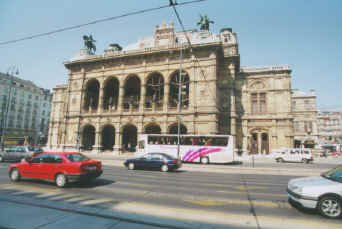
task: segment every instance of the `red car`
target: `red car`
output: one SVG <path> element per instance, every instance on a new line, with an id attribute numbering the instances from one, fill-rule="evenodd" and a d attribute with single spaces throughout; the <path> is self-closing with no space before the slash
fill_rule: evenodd
<path id="1" fill-rule="evenodd" d="M 21 178 L 30 178 L 55 181 L 55 182 L 58 187 L 64 187 L 67 183 L 71 182 L 84 181 L 91 181 L 98 177 L 102 174 L 102 165 L 100 161 L 90 159 L 84 155 L 79 153 L 71 152 L 55 153 L 49 152 L 45 152 L 47 153 L 42 153 L 19 163 L 11 164 L 9 168 L 9 176 L 11 180 L 15 182 L 20 181 Z"/>

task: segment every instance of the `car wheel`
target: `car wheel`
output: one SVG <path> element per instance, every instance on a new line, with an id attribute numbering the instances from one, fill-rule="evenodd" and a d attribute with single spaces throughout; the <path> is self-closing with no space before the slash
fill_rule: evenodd
<path id="1" fill-rule="evenodd" d="M 283 163 L 284 163 L 284 159 L 283 158 L 279 158 L 278 161 L 278 162 Z"/>
<path id="2" fill-rule="evenodd" d="M 319 200 L 318 207 L 319 212 L 324 216 L 330 218 L 338 218 L 342 216 L 342 212 L 341 199 L 340 201 L 337 197 L 331 196 L 327 196 L 323 197 Z"/>
<path id="3" fill-rule="evenodd" d="M 20 175 L 20 171 L 19 173 L 18 169 L 14 168 L 15 169 L 12 169 L 10 173 L 10 177 L 11 181 L 16 182 L 20 181 L 21 176 Z"/>
<path id="4" fill-rule="evenodd" d="M 308 163 L 308 160 L 304 158 L 303 160 L 302 158 L 302 163 Z"/>
<path id="5" fill-rule="evenodd" d="M 167 172 L 169 170 L 168 166 L 164 164 L 164 165 L 161 166 L 161 171 L 163 172 Z"/>
<path id="6" fill-rule="evenodd" d="M 129 163 L 128 166 L 129 171 L 130 170 L 134 170 L 135 166 L 135 164 L 133 163 Z"/>
<path id="7" fill-rule="evenodd" d="M 209 158 L 207 157 L 202 157 L 200 160 L 201 163 L 204 164 L 208 164 L 209 162 Z"/>
<path id="8" fill-rule="evenodd" d="M 65 175 L 63 174 L 58 174 L 56 177 L 55 181 L 57 186 L 61 188 L 65 187 L 67 183 L 67 180 Z"/>

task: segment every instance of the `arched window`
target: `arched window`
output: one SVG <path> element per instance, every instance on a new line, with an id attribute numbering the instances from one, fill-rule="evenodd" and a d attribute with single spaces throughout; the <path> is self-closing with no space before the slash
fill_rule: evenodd
<path id="1" fill-rule="evenodd" d="M 130 76 L 125 83 L 124 90 L 125 90 L 124 95 L 123 109 L 129 109 L 130 107 L 134 109 L 138 109 L 139 108 L 140 94 L 140 89 L 141 85 L 140 80 L 137 76 Z"/>
<path id="2" fill-rule="evenodd" d="M 115 110 L 117 109 L 119 93 L 119 81 L 115 78 L 111 78 L 110 80 L 106 81 L 104 89 L 103 106 L 104 110 L 108 110 L 111 109 Z"/>
<path id="3" fill-rule="evenodd" d="M 169 134 L 178 134 L 178 124 L 176 123 L 172 125 L 169 128 Z M 187 134 L 187 128 L 182 124 L 180 124 L 180 134 Z"/>
<path id="4" fill-rule="evenodd" d="M 172 107 L 177 107 L 178 103 L 179 93 L 179 88 L 181 88 L 181 102 L 182 108 L 187 108 L 189 105 L 189 95 L 190 89 L 189 84 L 190 86 L 190 80 L 188 74 L 184 71 L 182 71 L 182 75 L 180 77 L 179 70 L 172 75 L 170 83 L 169 98 L 169 106 Z"/>
<path id="5" fill-rule="evenodd" d="M 92 80 L 90 80 L 87 84 L 85 91 L 84 109 L 87 111 L 91 108 L 91 109 L 95 109 L 94 110 L 98 108 L 99 93 L 99 89 L 100 85 L 98 81 L 94 79 Z"/>
<path id="6" fill-rule="evenodd" d="M 152 104 L 156 104 L 157 107 L 162 107 L 163 105 L 164 91 L 164 80 L 161 74 L 157 73 L 153 73 L 148 79 L 146 84 L 146 88 L 145 107 L 148 108 L 152 108 Z"/>

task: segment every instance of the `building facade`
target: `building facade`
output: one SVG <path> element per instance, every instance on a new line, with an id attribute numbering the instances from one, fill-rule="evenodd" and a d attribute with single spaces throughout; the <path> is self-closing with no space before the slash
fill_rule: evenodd
<path id="1" fill-rule="evenodd" d="M 169 24 L 164 23 L 155 27 L 154 36 L 141 39 L 136 43 L 121 49 L 119 45 L 111 45 L 103 54 L 91 55 L 86 49 L 81 49 L 79 55 L 65 63 L 69 76 L 68 83 L 54 87 L 48 146 L 55 150 L 70 150 L 80 147 L 84 151 L 107 152 L 123 152 L 134 149 L 139 135 L 145 133 L 177 134 L 178 130 L 178 93 L 181 89 L 181 125 L 180 132 L 186 134 L 230 134 L 234 136 L 236 148 L 255 153 L 269 153 L 273 148 L 290 147 L 293 143 L 293 119 L 291 115 L 291 71 L 288 66 L 277 66 L 258 68 L 240 67 L 240 56 L 238 46 L 237 35 L 229 28 L 222 29 L 218 35 L 206 30 L 197 31 L 175 32 L 173 23 Z"/>
<path id="2" fill-rule="evenodd" d="M 318 129 L 317 116 L 318 112 L 316 103 L 317 99 L 315 90 L 310 90 L 310 92 L 306 93 L 302 91 L 296 90 L 292 90 L 292 112 L 294 120 L 293 124 L 294 130 L 294 147 L 298 148 L 302 147 L 309 148 L 313 148 L 319 141 L 319 134 Z"/>
<path id="3" fill-rule="evenodd" d="M 342 129 L 341 128 L 341 112 L 319 112 L 317 116 L 318 130 L 318 143 L 323 145 L 326 144 L 341 144 Z"/>
<path id="4" fill-rule="evenodd" d="M 1 132 L 1 136 L 5 136 L 4 143 L 16 144 L 14 140 L 11 143 L 11 139 L 26 139 L 27 143 L 34 144 L 45 144 L 47 140 L 51 108 L 52 93 L 47 89 L 40 88 L 30 81 L 24 80 L 11 75 L 0 73 L 0 96 Z"/>

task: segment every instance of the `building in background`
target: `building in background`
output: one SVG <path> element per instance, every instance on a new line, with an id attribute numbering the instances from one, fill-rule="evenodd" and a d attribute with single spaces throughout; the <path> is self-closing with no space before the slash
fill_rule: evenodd
<path id="1" fill-rule="evenodd" d="M 298 148 L 302 147 L 309 148 L 314 148 L 317 143 L 318 145 L 319 132 L 318 134 L 317 115 L 318 111 L 317 110 L 317 99 L 315 90 L 310 90 L 310 92 L 306 93 L 302 91 L 296 90 L 292 90 L 292 114 L 293 118 L 294 140 L 294 147 Z"/>
<path id="2" fill-rule="evenodd" d="M 322 145 L 329 144 L 341 144 L 341 137 L 342 133 L 341 124 L 341 112 L 330 112 L 324 111 L 326 112 L 319 112 L 317 116 L 318 130 L 318 143 Z"/>
<path id="3" fill-rule="evenodd" d="M 32 82 L 7 74 L 0 73 L 0 108 L 1 132 L 0 132 L 5 144 L 23 144 L 25 139 L 28 144 L 45 144 L 47 140 L 49 124 L 51 108 L 52 93 L 48 89 L 44 89 L 37 86 Z"/>
<path id="4" fill-rule="evenodd" d="M 65 66 L 68 70 L 68 84 L 54 87 L 48 147 L 55 150 L 72 150 L 81 146 L 82 151 L 105 152 L 123 152 L 130 148 L 134 149 L 137 145 L 137 137 L 144 133 L 176 134 L 178 130 L 177 119 L 177 112 L 179 84 L 181 74 L 181 134 L 232 134 L 235 138 L 235 147 L 253 153 L 268 153 L 273 149 L 293 146 L 293 119 L 291 115 L 291 69 L 287 66 L 276 66 L 256 68 L 244 67 L 240 68 L 240 57 L 237 36 L 230 28 L 221 29 L 219 35 L 206 30 L 191 30 L 184 32 L 175 32 L 173 23 L 169 24 L 164 23 L 155 27 L 155 32 L 153 36 L 141 39 L 137 42 L 122 49 L 118 44 L 112 44 L 103 54 L 95 55 L 85 49 L 81 49 L 80 54 L 69 61 L 65 62 Z M 188 39 L 191 43 L 192 49 L 189 48 Z"/>

